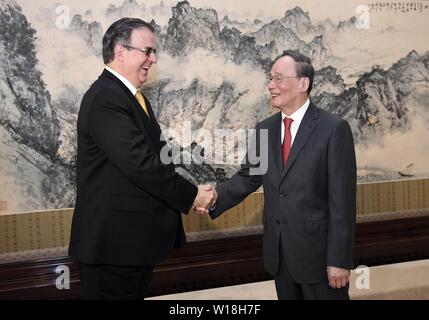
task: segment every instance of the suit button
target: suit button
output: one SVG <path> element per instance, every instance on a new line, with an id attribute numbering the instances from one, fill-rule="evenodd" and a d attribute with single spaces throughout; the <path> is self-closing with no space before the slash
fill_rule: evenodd
<path id="1" fill-rule="evenodd" d="M 277 219 L 275 220 L 277 224 L 281 224 L 280 223 L 279 219 Z"/>
<path id="2" fill-rule="evenodd" d="M 284 193 L 280 193 L 280 197 L 283 198 L 286 196 Z"/>

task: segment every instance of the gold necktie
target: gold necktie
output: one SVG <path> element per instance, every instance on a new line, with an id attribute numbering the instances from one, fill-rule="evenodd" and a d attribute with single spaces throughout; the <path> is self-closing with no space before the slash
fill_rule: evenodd
<path id="1" fill-rule="evenodd" d="M 149 118 L 149 115 L 145 101 L 145 100 L 140 90 L 138 88 L 135 96 L 137 100 L 148 116 Z"/>

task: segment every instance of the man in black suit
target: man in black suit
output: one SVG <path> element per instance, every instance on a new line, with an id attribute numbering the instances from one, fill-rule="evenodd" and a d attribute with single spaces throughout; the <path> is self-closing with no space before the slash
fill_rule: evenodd
<path id="1" fill-rule="evenodd" d="M 268 142 L 267 155 L 260 154 L 260 159 L 267 159 L 267 170 L 253 175 L 249 169 L 257 169 L 247 161 L 231 179 L 217 188 L 218 198 L 216 205 L 210 213 L 214 219 L 228 209 L 236 205 L 262 185 L 264 190 L 263 236 L 264 262 L 266 271 L 274 277 L 278 299 L 348 299 L 348 284 L 350 271 L 353 267 L 352 252 L 356 215 L 356 164 L 353 137 L 349 124 L 344 120 L 315 106 L 308 98 L 313 85 L 314 71 L 309 58 L 295 51 L 285 51 L 274 63 L 268 78 L 272 105 L 281 111 L 257 124 L 256 129 L 256 152 L 263 152 L 258 138 L 263 130 L 268 133 Z"/>
<path id="2" fill-rule="evenodd" d="M 175 172 L 174 164 L 164 164 L 159 154 L 165 144 L 161 138 L 161 131 L 149 102 L 141 93 L 140 87 L 146 81 L 150 67 L 157 62 L 154 28 L 140 19 L 124 18 L 112 24 L 103 36 L 103 59 L 106 66 L 102 74 L 92 85 L 83 98 L 77 121 L 78 139 L 77 164 L 77 196 L 72 225 L 69 255 L 78 261 L 80 266 L 81 286 L 86 299 L 143 299 L 152 274 L 153 265 L 165 259 L 171 249 L 182 245 L 186 241 L 180 213 L 187 213 L 192 205 L 200 206 L 213 201 L 213 192 L 205 191 L 202 186 L 196 187 Z"/>

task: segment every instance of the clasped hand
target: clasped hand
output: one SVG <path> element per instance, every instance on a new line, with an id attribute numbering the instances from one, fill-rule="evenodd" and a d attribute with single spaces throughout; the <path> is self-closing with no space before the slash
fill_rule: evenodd
<path id="1" fill-rule="evenodd" d="M 199 185 L 198 188 L 198 192 L 193 204 L 193 210 L 199 213 L 200 214 L 206 214 L 210 211 L 207 210 L 212 207 L 216 202 L 218 196 L 216 190 L 210 185 Z"/>

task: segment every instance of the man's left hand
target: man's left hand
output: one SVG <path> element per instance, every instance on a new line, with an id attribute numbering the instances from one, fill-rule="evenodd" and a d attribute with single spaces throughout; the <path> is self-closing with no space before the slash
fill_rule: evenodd
<path id="1" fill-rule="evenodd" d="M 349 281 L 350 274 L 349 270 L 331 266 L 327 266 L 327 272 L 329 283 L 330 286 L 335 289 L 336 288 L 341 288 L 346 286 Z"/>

